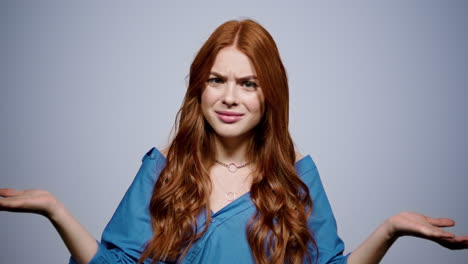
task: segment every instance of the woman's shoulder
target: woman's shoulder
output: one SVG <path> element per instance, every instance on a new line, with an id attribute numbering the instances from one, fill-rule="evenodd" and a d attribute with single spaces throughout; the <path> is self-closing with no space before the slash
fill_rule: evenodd
<path id="1" fill-rule="evenodd" d="M 159 152 L 164 156 L 162 157 L 167 158 L 168 150 L 169 152 L 169 147 L 167 147 L 165 148 L 159 149 Z"/>
<path id="2" fill-rule="evenodd" d="M 296 156 L 296 160 L 294 166 L 299 176 L 303 176 L 309 172 L 310 172 L 316 169 L 316 166 L 314 161 L 310 155 L 304 155 L 297 151 L 295 152 Z"/>
<path id="3" fill-rule="evenodd" d="M 296 151 L 295 153 L 296 157 L 295 163 L 296 161 L 296 163 L 304 158 L 304 157 L 300 152 Z"/>
<path id="4" fill-rule="evenodd" d="M 167 156 L 168 148 L 162 149 L 154 147 L 150 148 L 145 154 L 142 159 L 142 161 L 145 161 L 145 159 L 149 159 L 159 161 L 157 160 L 164 161 L 165 161 Z"/>

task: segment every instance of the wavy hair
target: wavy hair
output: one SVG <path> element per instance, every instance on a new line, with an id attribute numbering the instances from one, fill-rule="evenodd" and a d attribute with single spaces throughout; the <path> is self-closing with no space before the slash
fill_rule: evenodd
<path id="1" fill-rule="evenodd" d="M 166 165 L 155 184 L 149 207 L 153 232 L 153 236 L 148 242 L 139 260 L 141 262 L 148 258 L 152 258 L 153 263 L 162 260 L 181 261 L 192 244 L 205 233 L 210 223 L 211 212 L 209 206 L 209 199 L 212 188 L 209 171 L 215 159 L 214 142 L 214 132 L 203 116 L 201 108 L 201 96 L 218 52 L 225 47 L 233 46 L 248 56 L 254 67 L 265 98 L 265 110 L 263 118 L 254 129 L 249 143 L 248 160 L 256 165 L 250 192 L 251 198 L 256 207 L 256 212 L 250 220 L 246 229 L 247 239 L 256 263 L 302 263 L 306 260 L 312 262 L 309 248 L 318 248 L 307 223 L 312 210 L 312 202 L 307 186 L 301 181 L 294 168 L 296 156 L 293 142 L 288 130 L 289 114 L 289 97 L 287 75 L 274 40 L 268 32 L 258 23 L 250 19 L 240 21 L 234 20 L 228 21 L 216 28 L 197 54 L 190 68 L 188 88 L 174 125 L 175 134 L 168 151 Z M 207 220 L 203 230 L 197 230 L 197 216 L 205 211 Z"/>

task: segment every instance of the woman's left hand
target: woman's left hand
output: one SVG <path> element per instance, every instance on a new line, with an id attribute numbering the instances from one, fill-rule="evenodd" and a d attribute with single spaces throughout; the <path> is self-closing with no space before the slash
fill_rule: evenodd
<path id="1" fill-rule="evenodd" d="M 386 220 L 386 223 L 389 227 L 391 236 L 397 238 L 401 236 L 413 236 L 431 240 L 449 249 L 468 249 L 468 236 L 457 236 L 450 232 L 445 231 L 440 227 L 450 227 L 456 225 L 454 220 L 447 218 L 433 218 L 414 212 L 402 212 Z"/>

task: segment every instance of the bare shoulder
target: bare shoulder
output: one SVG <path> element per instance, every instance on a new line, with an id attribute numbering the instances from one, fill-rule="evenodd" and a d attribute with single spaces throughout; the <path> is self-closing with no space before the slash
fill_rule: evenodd
<path id="1" fill-rule="evenodd" d="M 167 158 L 168 150 L 169 152 L 169 147 L 165 147 L 167 148 L 159 149 L 159 150 L 164 157 Z"/>
<path id="2" fill-rule="evenodd" d="M 296 151 L 295 153 L 296 157 L 296 162 L 302 159 L 303 158 L 305 157 L 300 153 Z"/>

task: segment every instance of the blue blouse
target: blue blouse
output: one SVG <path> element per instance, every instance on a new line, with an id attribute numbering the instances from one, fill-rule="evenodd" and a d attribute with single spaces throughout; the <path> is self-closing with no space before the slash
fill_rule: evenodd
<path id="1" fill-rule="evenodd" d="M 136 263 L 143 250 L 143 246 L 152 236 L 152 230 L 149 212 L 149 203 L 156 180 L 166 163 L 166 159 L 157 148 L 153 148 L 142 157 L 142 165 L 103 233 L 101 243 L 98 242 L 98 251 L 89 263 L 94 264 Z M 182 263 L 221 263 L 225 264 L 236 263 L 255 263 L 247 240 L 245 231 L 249 220 L 254 214 L 256 209 L 250 197 L 250 193 L 246 193 L 212 215 L 211 222 L 207 231 L 189 250 Z M 315 164 L 309 154 L 294 164 L 298 174 L 308 187 L 313 201 L 313 211 L 309 219 L 308 224 L 313 233 L 319 249 L 319 264 L 330 263 L 346 263 L 349 255 L 343 256 L 344 244 L 337 234 L 337 225 Z M 202 230 L 205 223 L 205 217 L 202 213 L 198 219 L 198 230 Z M 315 258 L 316 252 L 310 247 L 312 257 Z M 76 264 L 75 260 L 71 256 L 69 264 Z M 144 263 L 151 263 L 149 258 Z"/>

